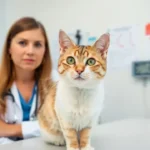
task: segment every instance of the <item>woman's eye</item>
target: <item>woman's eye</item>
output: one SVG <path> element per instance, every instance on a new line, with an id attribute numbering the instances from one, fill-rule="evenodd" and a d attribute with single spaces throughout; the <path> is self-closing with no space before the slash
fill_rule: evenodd
<path id="1" fill-rule="evenodd" d="M 68 57 L 67 59 L 67 63 L 71 65 L 75 64 L 75 59 L 72 57 Z"/>
<path id="2" fill-rule="evenodd" d="M 90 58 L 87 60 L 87 64 L 90 66 L 95 65 L 96 61 L 94 58 Z"/>
<path id="3" fill-rule="evenodd" d="M 38 42 L 34 44 L 36 48 L 37 47 L 38 48 L 42 46 L 42 44 Z"/>
<path id="4" fill-rule="evenodd" d="M 21 41 L 20 40 L 19 45 L 24 46 L 26 45 L 26 42 L 25 41 Z"/>

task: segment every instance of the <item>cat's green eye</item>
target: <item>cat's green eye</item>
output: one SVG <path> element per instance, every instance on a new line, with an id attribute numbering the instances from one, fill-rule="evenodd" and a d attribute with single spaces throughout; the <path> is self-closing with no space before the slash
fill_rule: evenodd
<path id="1" fill-rule="evenodd" d="M 87 64 L 90 66 L 95 65 L 96 61 L 94 58 L 90 58 L 87 60 Z"/>
<path id="2" fill-rule="evenodd" d="M 67 63 L 71 65 L 75 64 L 75 59 L 72 57 L 68 57 L 67 59 Z"/>

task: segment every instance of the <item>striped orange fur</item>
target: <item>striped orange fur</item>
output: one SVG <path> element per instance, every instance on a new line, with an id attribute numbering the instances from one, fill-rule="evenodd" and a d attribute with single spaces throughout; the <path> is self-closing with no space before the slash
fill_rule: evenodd
<path id="1" fill-rule="evenodd" d="M 66 143 L 67 150 L 95 150 L 91 146 L 90 140 L 91 136 L 91 129 L 96 121 L 100 113 L 102 108 L 103 96 L 103 88 L 100 83 L 102 82 L 107 70 L 107 53 L 109 46 L 109 34 L 103 34 L 93 45 L 89 46 L 90 45 L 81 46 L 77 45 L 69 38 L 65 32 L 60 31 L 59 35 L 60 49 L 60 55 L 58 63 L 58 71 L 60 76 L 60 80 L 56 83 L 55 82 L 50 85 L 49 88 L 45 89 L 45 100 L 39 111 L 38 116 L 41 132 L 43 139 L 47 142 L 57 145 L 65 145 Z"/>

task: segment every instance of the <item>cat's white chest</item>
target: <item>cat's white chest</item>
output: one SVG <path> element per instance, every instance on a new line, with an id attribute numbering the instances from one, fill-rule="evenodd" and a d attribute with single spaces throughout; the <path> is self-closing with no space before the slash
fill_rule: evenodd
<path id="1" fill-rule="evenodd" d="M 99 86 L 97 89 L 89 90 L 90 89 L 86 89 L 68 88 L 63 85 L 59 85 L 57 90 L 56 99 L 56 108 L 65 120 L 70 122 L 74 128 L 79 129 L 81 129 L 88 126 L 92 126 L 91 125 L 99 114 L 100 114 L 102 107 L 104 92 L 102 88 L 100 92 Z"/>

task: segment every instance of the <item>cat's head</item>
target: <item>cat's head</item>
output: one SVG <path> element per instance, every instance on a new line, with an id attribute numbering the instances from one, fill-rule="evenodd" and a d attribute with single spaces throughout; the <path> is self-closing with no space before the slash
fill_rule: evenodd
<path id="1" fill-rule="evenodd" d="M 79 46 L 74 43 L 64 31 L 60 30 L 59 34 L 60 54 L 59 60 L 58 63 L 58 71 L 60 75 L 60 79 L 63 80 L 71 86 L 79 87 L 84 88 L 89 88 L 98 84 L 100 80 L 104 77 L 106 73 L 107 59 L 107 54 L 110 41 L 110 39 L 109 34 L 103 34 L 93 45 L 89 46 Z"/>

